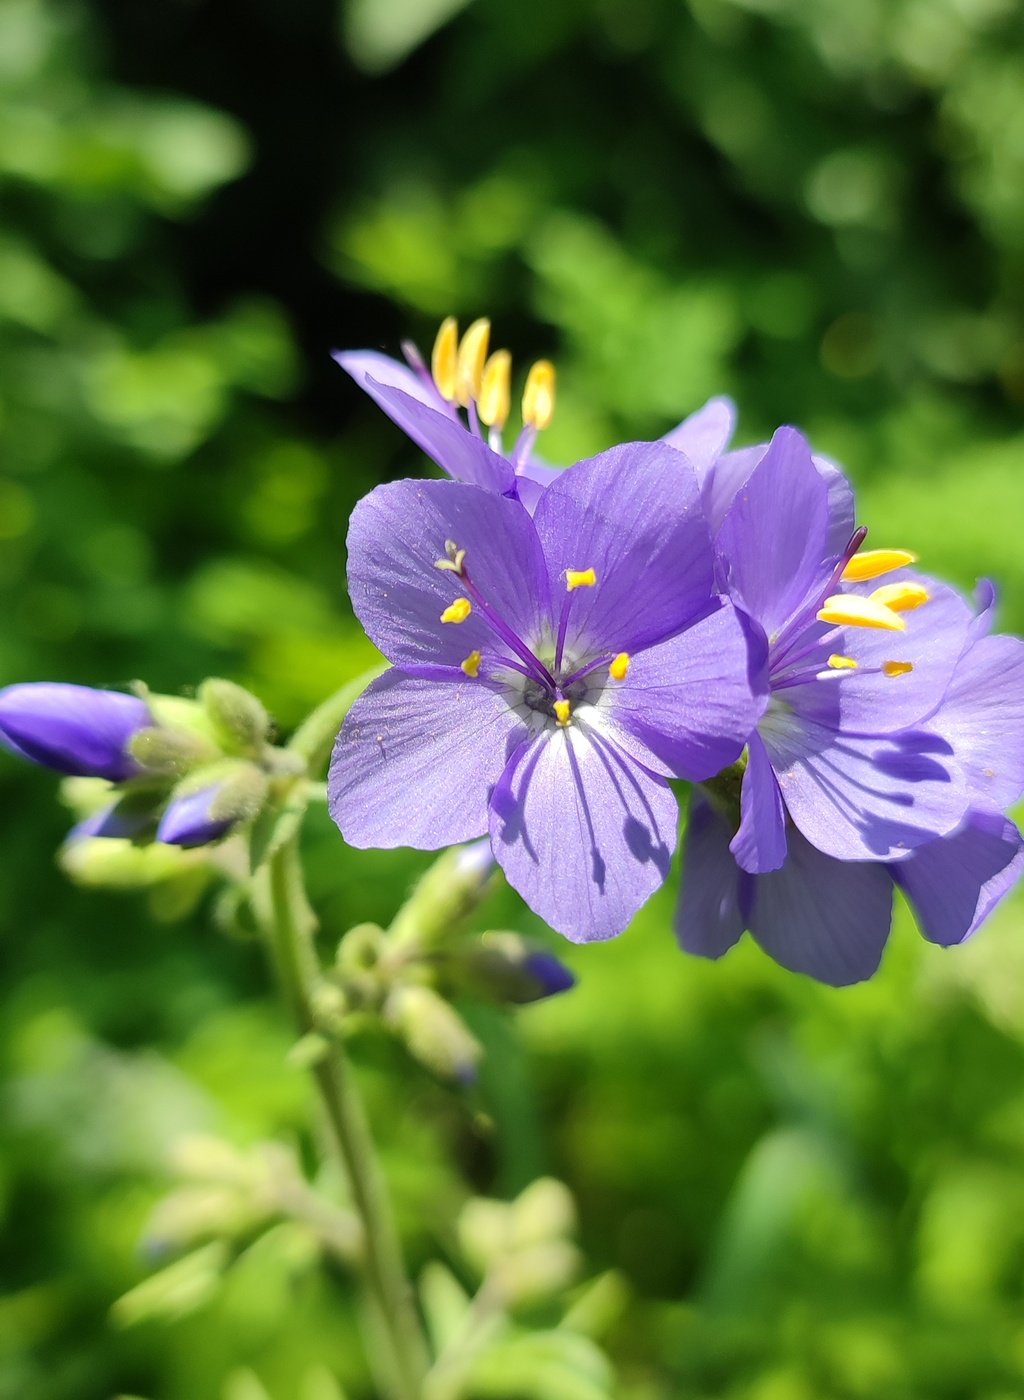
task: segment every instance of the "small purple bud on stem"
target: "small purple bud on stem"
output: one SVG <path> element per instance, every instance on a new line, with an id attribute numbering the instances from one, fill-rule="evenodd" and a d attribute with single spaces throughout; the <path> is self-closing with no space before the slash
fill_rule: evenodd
<path id="1" fill-rule="evenodd" d="M 137 775 L 139 767 L 126 748 L 133 735 L 153 722 L 145 702 L 134 696 L 70 684 L 41 682 L 13 685 L 0 691 L 0 741 L 14 752 L 34 762 L 72 776 L 99 777 L 116 783 Z"/>

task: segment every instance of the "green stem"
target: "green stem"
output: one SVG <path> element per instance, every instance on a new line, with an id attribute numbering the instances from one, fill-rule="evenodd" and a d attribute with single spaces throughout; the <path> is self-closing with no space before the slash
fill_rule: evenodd
<path id="1" fill-rule="evenodd" d="M 309 715 L 290 740 L 288 748 L 305 759 L 310 776 L 315 778 L 327 761 L 341 725 L 351 706 L 369 683 L 388 668 L 383 660 L 380 665 L 371 668 L 338 690 Z"/>
<path id="2" fill-rule="evenodd" d="M 365 1234 L 364 1259 L 366 1280 L 374 1310 L 389 1341 L 396 1400 L 418 1400 L 429 1363 L 427 1348 L 404 1267 L 399 1239 L 384 1178 L 378 1162 L 367 1118 L 347 1057 L 335 1042 L 312 1069 L 335 1146 L 347 1173 L 354 1205 Z M 284 989 L 301 1035 L 316 1029 L 312 997 L 320 974 L 312 940 L 315 921 L 306 898 L 296 836 L 292 837 L 269 859 L 269 916 L 266 921 Z"/>

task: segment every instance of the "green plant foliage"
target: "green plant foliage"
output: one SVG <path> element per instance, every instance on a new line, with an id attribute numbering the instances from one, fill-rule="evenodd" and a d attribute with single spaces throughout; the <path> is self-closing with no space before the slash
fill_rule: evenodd
<path id="1" fill-rule="evenodd" d="M 990 573 L 1001 585 L 1003 625 L 1024 629 L 1024 17 L 1010 0 L 456 0 L 184 6 L 173 0 L 0 0 L 0 684 L 44 677 L 182 693 L 213 673 L 252 688 L 284 735 L 320 700 L 376 661 L 344 598 L 344 534 L 351 505 L 380 479 L 432 470 L 326 358 L 332 346 L 429 344 L 442 315 L 491 315 L 521 388 L 530 359 L 549 355 L 559 366 L 558 412 L 540 450 L 564 463 L 626 437 L 657 436 L 714 392 L 737 397 L 744 443 L 789 420 L 852 471 L 874 545 L 906 546 L 963 587 Z M 580 979 L 573 993 L 507 1015 L 469 996 L 440 1030 L 425 986 L 393 1014 L 402 1037 L 367 1028 L 351 1041 L 431 1331 L 452 1338 L 484 1267 L 459 1240 L 482 1197 L 513 1202 L 536 1178 L 558 1178 L 575 1198 L 584 1274 L 569 1284 L 576 1244 L 542 1257 L 567 1295 L 536 1288 L 466 1375 L 464 1396 L 513 1400 L 880 1400 L 1024 1398 L 1024 900 L 1011 900 L 969 948 L 926 948 L 903 918 L 873 983 L 838 993 L 781 972 L 747 942 L 716 966 L 684 958 L 672 944 L 668 887 L 614 944 L 559 950 Z M 0 887 L 0 1400 L 369 1400 L 357 1297 L 345 1268 L 311 1228 L 251 1194 L 177 1176 L 181 1140 L 216 1140 L 249 1164 L 278 1149 L 301 1179 L 317 1155 L 308 1083 L 245 910 L 214 903 L 202 854 L 146 871 L 127 842 L 105 853 L 124 889 L 80 889 L 53 862 L 67 825 L 50 776 L 4 755 Z M 305 851 L 325 959 L 353 924 L 385 926 L 427 861 L 415 852 L 346 850 L 322 809 L 312 811 Z M 507 889 L 496 890 L 473 925 L 551 939 Z M 162 1255 L 146 1224 L 175 1198 L 196 1232 Z M 480 1078 L 467 1089 L 435 1070 L 453 1060 L 453 1025 Z M 200 1208 L 231 1218 L 230 1241 L 203 1234 Z M 344 1213 L 344 1185 L 327 1175 L 317 1183 Z"/>

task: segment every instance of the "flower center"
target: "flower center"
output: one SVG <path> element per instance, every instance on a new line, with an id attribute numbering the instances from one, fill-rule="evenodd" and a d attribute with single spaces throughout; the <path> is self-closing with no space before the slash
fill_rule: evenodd
<path id="1" fill-rule="evenodd" d="M 559 615 L 553 656 L 542 656 L 514 630 L 483 594 L 466 566 L 466 551 L 450 539 L 445 542 L 445 557 L 434 562 L 437 569 L 458 579 L 465 591 L 444 608 L 439 617 L 441 624 L 461 626 L 476 611 L 504 647 L 490 654 L 474 647 L 459 665 L 469 679 L 501 680 L 512 688 L 517 703 L 563 728 L 569 725 L 577 708 L 588 700 L 592 703 L 608 678 L 618 684 L 626 680 L 632 658 L 626 652 L 574 657 L 566 655 L 565 645 L 574 594 L 580 589 L 596 587 L 598 580 L 595 568 L 565 569 L 566 592 Z"/>

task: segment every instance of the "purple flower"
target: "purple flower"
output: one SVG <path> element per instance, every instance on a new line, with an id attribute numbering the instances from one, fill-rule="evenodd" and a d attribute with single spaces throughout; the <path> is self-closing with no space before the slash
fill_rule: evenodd
<path id="1" fill-rule="evenodd" d="M 684 453 L 696 469 L 705 511 L 713 536 L 717 536 L 729 507 L 767 453 L 771 444 L 763 443 L 729 452 L 725 451 L 735 429 L 736 409 L 732 401 L 725 397 L 715 397 L 673 429 L 663 440 Z M 828 458 L 814 453 L 812 462 L 828 488 L 829 514 L 829 546 L 834 554 L 840 554 L 853 533 L 855 522 L 853 492 L 840 467 Z"/>
<path id="2" fill-rule="evenodd" d="M 1024 870 L 1024 843 L 1016 827 L 1001 811 L 1024 794 L 1024 643 L 1012 636 L 990 636 L 995 591 L 985 580 L 979 586 L 979 613 L 968 625 L 963 649 L 941 703 L 927 719 L 927 729 L 952 751 L 965 780 L 970 808 L 955 832 L 918 846 L 897 862 L 842 861 L 817 850 L 792 825 L 788 825 L 786 862 L 776 872 L 757 874 L 739 868 L 734 857 L 736 816 L 730 817 L 730 794 L 722 783 L 714 795 L 698 790 L 694 794 L 686 840 L 684 885 L 675 927 L 684 949 L 706 956 L 721 957 L 747 927 L 765 950 L 782 965 L 836 985 L 866 979 L 877 969 L 890 928 L 892 884 L 899 885 L 910 902 L 923 935 L 943 947 L 960 943 L 972 935 Z"/>
<path id="3" fill-rule="evenodd" d="M 550 466 L 533 452 L 538 434 L 550 422 L 554 407 L 554 370 L 548 361 L 537 362 L 531 370 L 523 398 L 523 428 L 508 451 L 502 439 L 509 412 L 511 358 L 505 350 L 487 356 L 491 323 L 478 319 L 459 340 L 454 318 L 446 318 L 436 340 L 430 370 L 413 343 L 402 344 L 407 364 L 375 351 L 336 351 L 332 357 L 439 467 L 456 479 L 517 498 L 533 513 L 544 491 L 565 469 Z M 713 467 L 732 435 L 736 414 L 731 399 L 714 398 L 662 439 L 689 457 L 716 503 L 723 493 L 712 490 Z M 725 456 L 723 482 L 743 479 L 729 463 L 731 457 L 763 454 L 763 447 Z"/>
<path id="4" fill-rule="evenodd" d="M 223 784 L 213 784 L 198 791 L 171 799 L 161 819 L 155 836 L 158 841 L 186 848 L 201 846 L 218 840 L 229 831 L 234 822 L 234 816 L 226 818 L 214 815 Z"/>
<path id="5" fill-rule="evenodd" d="M 409 845 L 430 850 L 489 834 L 496 857 L 510 882 L 540 915 L 575 942 L 614 936 L 665 878 L 676 842 L 677 806 L 666 777 L 709 778 L 736 758 L 765 704 L 749 656 L 747 629 L 730 604 L 713 598 L 713 558 L 694 473 L 664 444 L 635 444 L 614 449 L 564 472 L 541 498 L 534 519 L 516 502 L 461 483 L 403 481 L 379 487 L 356 507 L 348 534 L 351 601 L 369 636 L 395 665 L 357 700 L 336 743 L 329 782 L 330 808 L 347 842 L 357 847 Z"/>
<path id="6" fill-rule="evenodd" d="M 893 883 L 904 889 L 924 937 L 943 946 L 961 943 L 972 935 L 1024 870 L 1024 842 L 1013 822 L 996 812 L 972 809 L 957 832 L 920 847 L 896 864 L 838 860 L 817 850 L 794 828 L 789 833 L 787 860 L 778 871 L 754 876 L 738 867 L 729 847 L 735 825 L 698 789 L 693 795 L 684 858 L 684 882 L 676 920 L 677 937 L 685 951 L 711 958 L 721 957 L 748 928 L 761 947 L 780 965 L 838 987 L 867 979 L 877 970 L 890 931 Z"/>
<path id="7" fill-rule="evenodd" d="M 136 732 L 152 723 L 146 703 L 134 696 L 69 684 L 44 682 L 12 685 L 0 691 L 0 742 L 17 754 L 68 775 L 99 777 L 118 783 L 138 773 L 138 767 L 127 751 L 127 744 Z"/>
<path id="8" fill-rule="evenodd" d="M 814 464 L 807 442 L 793 428 L 781 428 L 730 504 L 716 538 L 720 584 L 752 620 L 767 646 L 770 702 L 749 742 L 739 802 L 739 827 L 730 846 L 740 866 L 753 875 L 781 869 L 787 853 L 787 817 L 815 848 L 840 860 L 891 860 L 959 825 L 969 807 L 965 779 L 948 740 L 923 724 L 942 699 L 967 638 L 971 611 L 952 589 L 898 567 L 914 557 L 895 550 L 857 555 L 865 531 L 856 532 L 840 555 L 835 553 L 835 490 Z"/>

